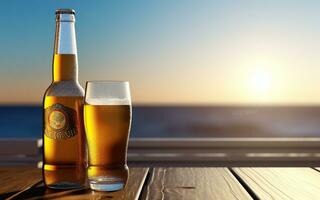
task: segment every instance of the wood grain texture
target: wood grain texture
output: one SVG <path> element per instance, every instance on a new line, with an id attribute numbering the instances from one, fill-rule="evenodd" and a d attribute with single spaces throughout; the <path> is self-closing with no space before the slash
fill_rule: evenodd
<path id="1" fill-rule="evenodd" d="M 301 200 L 320 199 L 320 173 L 315 170 L 311 168 L 233 168 L 234 172 L 241 178 L 254 193 L 258 198 L 269 200 L 267 199 Z"/>
<path id="2" fill-rule="evenodd" d="M 212 200 L 217 199 L 222 200 L 243 199 L 241 200 L 251 199 L 250 195 L 245 190 L 227 168 L 155 168 L 153 171 L 148 184 L 145 189 L 142 199 L 151 200 L 182 200 L 208 199 Z"/>
<path id="3" fill-rule="evenodd" d="M 148 172 L 148 168 L 129 168 L 129 176 L 128 181 L 125 188 L 122 190 L 114 192 L 101 192 L 93 191 L 87 188 L 85 189 L 61 190 L 54 190 L 46 188 L 43 183 L 38 185 L 37 186 L 27 190 L 17 196 L 10 199 L 24 199 L 28 200 L 45 199 L 53 199 L 76 200 L 80 199 L 83 200 L 91 200 L 95 199 L 100 200 L 105 199 L 134 200 L 138 199 L 140 194 Z"/>
<path id="4" fill-rule="evenodd" d="M 12 195 L 17 193 L 30 187 L 41 180 L 42 179 L 41 174 L 41 170 L 35 168 L 31 168 L 19 167 L 17 168 L 0 168 L 0 199 L 4 199 Z"/>

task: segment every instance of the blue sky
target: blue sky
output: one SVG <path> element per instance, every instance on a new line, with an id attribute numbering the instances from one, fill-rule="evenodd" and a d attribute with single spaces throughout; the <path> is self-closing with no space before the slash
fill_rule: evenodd
<path id="1" fill-rule="evenodd" d="M 82 86 L 86 80 L 102 79 L 127 80 L 131 82 L 132 95 L 135 103 L 214 104 L 254 104 L 258 103 L 285 104 L 316 104 L 320 101 L 319 80 L 320 68 L 320 30 L 319 1 L 277 1 L 273 0 L 265 1 L 256 0 L 212 1 L 178 0 L 146 1 L 23 1 L 14 0 L 1 2 L 0 11 L 0 103 L 41 103 L 43 94 L 51 81 L 51 64 L 53 48 L 55 21 L 54 11 L 58 8 L 72 8 L 76 10 L 76 26 L 79 60 L 79 76 Z"/>

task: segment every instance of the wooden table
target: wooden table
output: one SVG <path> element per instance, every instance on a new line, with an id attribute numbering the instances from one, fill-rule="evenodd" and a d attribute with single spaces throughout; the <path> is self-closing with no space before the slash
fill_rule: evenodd
<path id="1" fill-rule="evenodd" d="M 13 168 L 0 168 L 0 199 L 88 199 L 92 200 L 109 199 L 124 199 L 129 200 L 133 199 L 168 200 L 177 200 L 182 199 L 186 200 L 205 199 L 225 199 L 229 200 L 236 199 L 295 199 L 299 200 L 308 199 L 320 199 L 320 173 L 317 168 L 212 168 L 130 168 L 130 173 L 128 183 L 124 190 L 113 192 L 95 192 L 88 189 L 82 189 L 58 191 L 45 188 L 42 182 L 40 169 L 21 167 Z"/>

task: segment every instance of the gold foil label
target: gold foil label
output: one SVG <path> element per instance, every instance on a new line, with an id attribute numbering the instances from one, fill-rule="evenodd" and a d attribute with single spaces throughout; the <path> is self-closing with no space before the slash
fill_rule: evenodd
<path id="1" fill-rule="evenodd" d="M 50 138 L 53 139 L 67 139 L 77 135 L 77 130 L 76 115 L 76 111 L 61 104 L 55 104 L 45 109 L 45 135 Z"/>

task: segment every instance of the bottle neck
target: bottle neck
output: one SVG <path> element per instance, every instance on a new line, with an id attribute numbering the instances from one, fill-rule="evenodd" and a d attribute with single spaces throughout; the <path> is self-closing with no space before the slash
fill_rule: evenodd
<path id="1" fill-rule="evenodd" d="M 78 81 L 78 70 L 77 51 L 76 40 L 74 20 L 74 14 L 59 14 L 57 16 L 55 38 L 54 52 L 53 65 L 53 82 L 60 81 Z"/>

